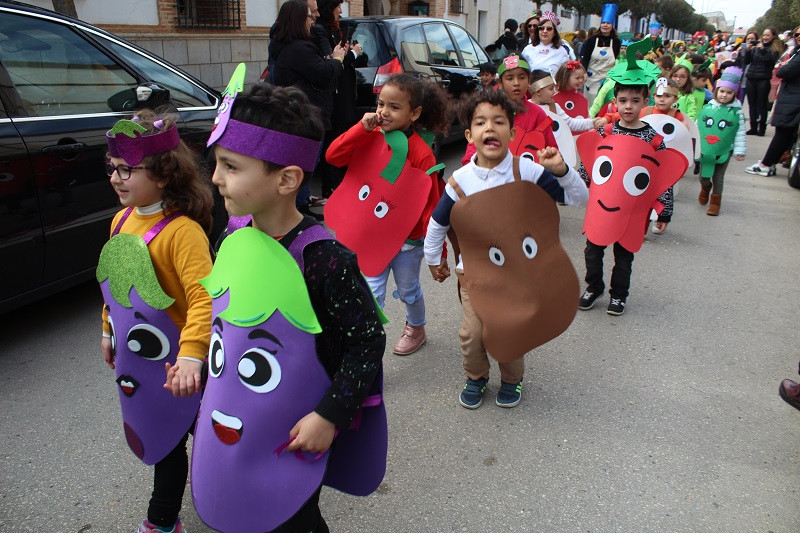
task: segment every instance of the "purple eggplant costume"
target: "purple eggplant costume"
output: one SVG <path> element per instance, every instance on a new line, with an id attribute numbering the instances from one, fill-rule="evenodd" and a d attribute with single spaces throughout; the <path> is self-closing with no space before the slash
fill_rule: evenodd
<path id="1" fill-rule="evenodd" d="M 170 221 L 181 214 L 177 212 L 161 220 L 143 237 L 118 232 L 132 210 L 129 208 L 119 222 L 112 237 L 102 249 L 96 274 L 108 312 L 108 318 L 112 331 L 112 346 L 114 350 L 117 381 L 124 429 L 127 442 L 132 451 L 148 466 L 160 461 L 177 445 L 193 424 L 200 402 L 200 394 L 185 398 L 177 398 L 163 387 L 166 377 L 164 363 L 175 364 L 178 351 L 180 332 L 165 310 L 175 301 L 163 292 L 156 276 L 147 246 Z"/>

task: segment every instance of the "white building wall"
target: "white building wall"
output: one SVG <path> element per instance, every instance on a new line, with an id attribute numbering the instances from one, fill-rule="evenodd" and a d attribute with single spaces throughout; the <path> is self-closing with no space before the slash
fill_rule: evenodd
<path id="1" fill-rule="evenodd" d="M 75 5 L 77 13 L 79 19 L 92 24 L 117 24 L 148 25 L 159 26 L 157 4 L 156 0 L 127 0 L 123 2 L 104 0 L 76 0 Z"/>
<path id="2" fill-rule="evenodd" d="M 252 1 L 246 2 L 246 18 L 248 26 L 256 26 L 269 27 L 275 22 L 280 6 L 283 2 L 280 0 L 264 0 Z"/>

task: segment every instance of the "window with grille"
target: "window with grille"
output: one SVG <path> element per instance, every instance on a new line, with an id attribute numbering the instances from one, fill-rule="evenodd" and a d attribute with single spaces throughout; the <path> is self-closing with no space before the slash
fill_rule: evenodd
<path id="1" fill-rule="evenodd" d="M 464 0 L 450 0 L 449 4 L 450 6 L 450 14 L 462 14 L 464 11 Z"/>
<path id="2" fill-rule="evenodd" d="M 205 29 L 241 29 L 241 19 L 240 0 L 177 0 L 177 28 Z"/>

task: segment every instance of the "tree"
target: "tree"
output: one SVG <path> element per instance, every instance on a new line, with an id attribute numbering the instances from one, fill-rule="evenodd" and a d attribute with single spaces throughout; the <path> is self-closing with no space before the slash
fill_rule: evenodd
<path id="1" fill-rule="evenodd" d="M 55 11 L 72 17 L 74 18 L 78 18 L 77 12 L 75 7 L 74 0 L 53 0 L 53 7 Z"/>
<path id="2" fill-rule="evenodd" d="M 789 29 L 793 29 L 800 24 L 800 0 L 773 0 L 772 5 L 755 23 L 753 27 L 756 31 L 762 32 L 767 27 L 774 27 L 779 32 Z"/>

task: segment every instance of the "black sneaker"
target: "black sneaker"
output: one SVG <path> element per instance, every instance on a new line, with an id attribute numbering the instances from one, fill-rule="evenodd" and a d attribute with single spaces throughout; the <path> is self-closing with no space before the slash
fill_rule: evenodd
<path id="1" fill-rule="evenodd" d="M 512 408 L 519 404 L 521 396 L 522 381 L 515 383 L 507 383 L 501 381 L 501 386 L 496 397 L 496 406 L 507 408 Z"/>
<path id="2" fill-rule="evenodd" d="M 591 309 L 594 305 L 596 301 L 601 295 L 603 293 L 595 293 L 587 289 L 580 298 L 579 302 L 578 309 L 583 310 L 587 310 Z"/>
<path id="3" fill-rule="evenodd" d="M 615 298 L 612 297 L 609 304 L 607 308 L 607 313 L 610 315 L 618 316 L 623 314 L 625 310 L 625 299 Z"/>
<path id="4" fill-rule="evenodd" d="M 483 378 L 478 380 L 474 380 L 467 378 L 464 387 L 459 396 L 459 403 L 464 407 L 470 409 L 477 409 L 482 404 L 484 392 L 485 392 L 488 379 Z"/>

